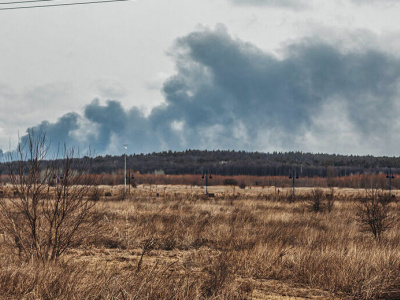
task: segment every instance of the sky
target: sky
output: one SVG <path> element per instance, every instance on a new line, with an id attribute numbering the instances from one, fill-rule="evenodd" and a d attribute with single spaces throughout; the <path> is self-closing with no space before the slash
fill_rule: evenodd
<path id="1" fill-rule="evenodd" d="M 44 134 L 53 145 L 64 144 L 84 151 L 89 148 L 99 155 L 124 153 L 124 144 L 128 145 L 128 153 L 144 153 L 170 150 L 177 151 L 188 149 L 223 149 L 267 152 L 292 151 L 362 155 L 400 156 L 400 38 L 400 0 L 133 0 L 114 3 L 0 11 L 0 149 L 7 151 L 14 149 L 19 141 L 25 139 L 28 131 Z"/>

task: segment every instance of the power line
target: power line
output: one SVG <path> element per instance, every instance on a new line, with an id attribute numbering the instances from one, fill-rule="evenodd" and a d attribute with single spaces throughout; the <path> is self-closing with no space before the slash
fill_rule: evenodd
<path id="1" fill-rule="evenodd" d="M 5 5 L 18 4 L 29 3 L 38 2 L 42 2 L 57 1 L 55 0 L 30 0 L 26 1 L 22 1 L 6 2 L 0 2 L 0 5 Z"/>
<path id="2" fill-rule="evenodd" d="M 66 3 L 47 5 L 42 5 L 24 6 L 10 7 L 4 8 L 0 8 L 0 12 L 2 10 L 13 10 L 20 9 L 39 8 L 49 7 L 68 6 L 81 5 L 90 4 L 94 4 L 107 3 L 114 2 L 131 1 L 129 0 L 104 0 L 100 1 L 94 1 L 82 2 Z M 56 1 L 54 0 L 31 0 L 29 1 L 19 1 L 22 2 L 39 2 L 52 1 Z"/>

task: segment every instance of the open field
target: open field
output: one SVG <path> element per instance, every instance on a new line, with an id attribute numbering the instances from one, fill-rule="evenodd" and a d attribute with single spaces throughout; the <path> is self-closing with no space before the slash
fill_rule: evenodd
<path id="1" fill-rule="evenodd" d="M 0 294 L 3 299 L 355 299 L 400 299 L 400 229 L 397 221 L 377 241 L 370 232 L 362 232 L 357 217 L 358 199 L 365 194 L 365 190 L 347 189 L 322 189 L 325 194 L 333 194 L 335 201 L 331 211 L 314 212 L 310 210 L 309 200 L 312 196 L 313 188 L 296 188 L 297 198 L 293 201 L 290 188 L 260 187 L 241 189 L 228 186 L 212 186 L 209 190 L 215 197 L 209 198 L 204 196 L 205 188 L 189 186 L 166 186 L 154 185 L 138 185 L 125 200 L 121 196 L 122 186 L 114 187 L 101 186 L 102 194 L 107 191 L 112 193 L 111 197 L 101 197 L 95 207 L 95 214 L 102 219 L 95 231 L 87 233 L 62 256 L 59 262 L 44 265 L 31 261 L 20 261 L 16 248 L 13 255 L 5 246 L 6 236 L 0 238 L 1 267 Z M 398 216 L 400 205 L 394 201 L 390 206 L 391 216 Z"/>

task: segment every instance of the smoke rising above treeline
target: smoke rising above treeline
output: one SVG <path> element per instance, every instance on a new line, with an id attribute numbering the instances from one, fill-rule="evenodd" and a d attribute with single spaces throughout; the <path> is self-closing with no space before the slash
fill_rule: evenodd
<path id="1" fill-rule="evenodd" d="M 155 108 L 146 116 L 138 107 L 124 108 L 116 98 L 103 102 L 96 98 L 85 106 L 83 113 L 71 112 L 62 116 L 54 123 L 45 121 L 26 130 L 45 134 L 54 145 L 59 143 L 86 149 L 90 146 L 98 154 L 117 154 L 123 152 L 122 144 L 129 144 L 129 153 L 144 153 L 167 150 L 202 149 L 232 149 L 254 151 L 287 151 L 294 150 L 331 153 L 384 155 L 397 153 L 400 128 L 396 118 L 399 112 L 399 100 L 400 60 L 392 55 L 375 49 L 345 50 L 317 39 L 306 39 L 291 43 L 282 48 L 278 56 L 232 36 L 222 24 L 213 29 L 204 28 L 177 39 L 170 52 L 176 66 L 176 73 L 164 82 L 162 90 L 165 102 Z"/>

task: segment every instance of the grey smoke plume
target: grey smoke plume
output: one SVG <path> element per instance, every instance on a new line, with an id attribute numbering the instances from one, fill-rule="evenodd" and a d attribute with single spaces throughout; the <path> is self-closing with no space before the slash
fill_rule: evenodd
<path id="1" fill-rule="evenodd" d="M 165 103 L 153 109 L 146 118 L 138 108 L 124 109 L 118 101 L 110 100 L 103 106 L 97 99 L 87 105 L 82 116 L 75 113 L 66 114 L 55 123 L 44 122 L 29 129 L 46 133 L 51 140 L 78 146 L 83 149 L 89 145 L 99 153 L 121 153 L 120 145 L 130 143 L 130 151 L 138 153 L 165 150 L 180 150 L 189 148 L 212 149 L 220 148 L 264 151 L 283 150 L 300 150 L 318 152 L 362 153 L 381 154 L 395 153 L 399 143 L 393 142 L 398 138 L 399 125 L 394 123 L 388 128 L 388 120 L 395 120 L 399 111 L 398 102 L 399 96 L 398 87 L 400 76 L 400 60 L 385 53 L 366 49 L 361 52 L 344 52 L 331 45 L 312 39 L 304 40 L 286 47 L 280 57 L 268 53 L 251 44 L 232 37 L 223 26 L 218 26 L 215 30 L 205 29 L 191 33 L 177 40 L 171 52 L 178 71 L 163 84 Z"/>

